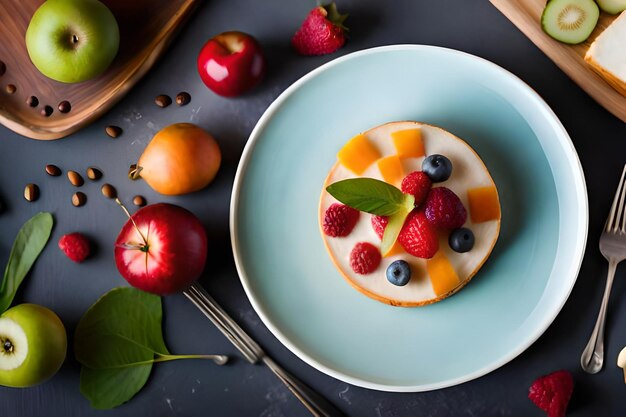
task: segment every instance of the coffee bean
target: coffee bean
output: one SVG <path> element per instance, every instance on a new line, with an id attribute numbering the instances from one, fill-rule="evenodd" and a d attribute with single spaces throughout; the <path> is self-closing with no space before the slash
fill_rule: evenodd
<path id="1" fill-rule="evenodd" d="M 111 185 L 107 183 L 105 183 L 101 188 L 102 194 L 106 197 L 112 199 L 116 198 L 117 196 L 117 192 L 115 188 Z"/>
<path id="2" fill-rule="evenodd" d="M 6 71 L 6 64 L 2 61 L 0 61 L 0 76 L 4 75 Z"/>
<path id="3" fill-rule="evenodd" d="M 123 131 L 120 127 L 111 125 L 112 126 L 107 126 L 105 130 L 106 134 L 112 138 L 116 138 L 120 136 L 123 132 Z"/>
<path id="4" fill-rule="evenodd" d="M 186 105 L 191 101 L 191 97 L 189 93 L 185 92 L 180 92 L 176 97 L 176 104 L 180 106 L 182 106 Z"/>
<path id="5" fill-rule="evenodd" d="M 39 189 L 37 185 L 32 183 L 28 183 L 30 184 L 27 184 L 24 190 L 24 197 L 27 201 L 31 202 L 37 200 L 39 196 Z"/>
<path id="6" fill-rule="evenodd" d="M 53 108 L 51 106 L 47 105 L 43 108 L 41 109 L 40 114 L 45 117 L 49 117 L 53 112 Z"/>
<path id="7" fill-rule="evenodd" d="M 48 175 L 56 177 L 56 176 L 60 176 L 62 172 L 60 168 L 55 165 L 51 164 L 47 164 L 49 165 L 46 165 L 45 170 Z"/>
<path id="8" fill-rule="evenodd" d="M 133 204 L 135 204 L 137 206 L 142 207 L 146 205 L 146 199 L 142 196 L 138 195 L 133 198 Z"/>
<path id="9" fill-rule="evenodd" d="M 172 102 L 171 98 L 167 95 L 160 95 L 156 97 L 155 100 L 156 105 L 162 108 L 169 106 Z"/>
<path id="10" fill-rule="evenodd" d="M 72 204 L 77 207 L 83 206 L 86 202 L 87 201 L 87 197 L 84 193 L 80 192 L 77 192 L 73 194 L 72 199 Z"/>
<path id="11" fill-rule="evenodd" d="M 58 105 L 58 110 L 62 113 L 67 113 L 71 111 L 71 105 L 69 101 L 66 100 L 61 102 Z"/>
<path id="12" fill-rule="evenodd" d="M 6 92 L 9 94 L 13 94 L 17 91 L 17 87 L 13 84 L 8 84 L 5 88 Z"/>
<path id="13" fill-rule="evenodd" d="M 86 172 L 88 178 L 95 181 L 100 179 L 101 178 L 103 174 L 102 173 L 99 169 L 93 167 L 89 167 Z"/>
<path id="14" fill-rule="evenodd" d="M 31 107 L 36 107 L 39 105 L 39 101 L 37 97 L 35 96 L 31 96 L 26 100 L 26 104 Z"/>
<path id="15" fill-rule="evenodd" d="M 83 185 L 84 184 L 84 180 L 80 174 L 78 172 L 74 171 L 68 171 L 67 174 L 68 179 L 73 186 L 79 187 Z"/>

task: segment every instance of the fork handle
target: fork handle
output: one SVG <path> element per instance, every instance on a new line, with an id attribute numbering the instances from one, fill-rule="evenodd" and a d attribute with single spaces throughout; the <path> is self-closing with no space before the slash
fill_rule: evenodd
<path id="1" fill-rule="evenodd" d="M 609 260 L 609 265 L 607 279 L 604 293 L 598 317 L 590 339 L 587 344 L 581 356 L 581 366 L 584 371 L 591 374 L 597 373 L 602 369 L 604 357 L 604 332 L 608 302 L 611 289 L 616 269 L 618 262 L 614 260 Z"/>

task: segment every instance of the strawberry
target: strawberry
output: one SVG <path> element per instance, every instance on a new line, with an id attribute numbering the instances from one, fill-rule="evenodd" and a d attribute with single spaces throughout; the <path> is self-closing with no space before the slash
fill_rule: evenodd
<path id="1" fill-rule="evenodd" d="M 350 264 L 353 270 L 358 274 L 364 275 L 373 272 L 379 265 L 381 261 L 381 255 L 379 250 L 372 244 L 365 242 L 360 242 L 355 245 L 350 254 Z"/>
<path id="2" fill-rule="evenodd" d="M 66 255 L 69 258 L 73 261 L 79 263 L 85 260 L 88 256 L 90 252 L 90 247 L 89 242 L 85 236 L 76 232 L 77 233 L 66 234 L 59 239 L 58 246 Z"/>
<path id="3" fill-rule="evenodd" d="M 343 237 L 349 235 L 359 219 L 360 211 L 345 205 L 337 203 L 333 203 L 325 212 L 323 226 L 323 230 L 326 235 L 333 237 Z"/>
<path id="4" fill-rule="evenodd" d="M 564 417 L 574 388 L 574 382 L 571 373 L 565 370 L 561 370 L 541 377 L 534 381 L 530 387 L 528 397 L 536 405 L 547 413 L 548 417 Z"/>
<path id="5" fill-rule="evenodd" d="M 432 224 L 441 229 L 450 230 L 462 227 L 467 218 L 467 213 L 463 204 L 455 193 L 446 187 L 437 187 L 430 190 L 426 199 L 424 212 L 427 218 Z"/>
<path id="6" fill-rule="evenodd" d="M 333 53 L 342 47 L 346 41 L 345 32 L 347 29 L 343 24 L 348 15 L 339 13 L 334 2 L 327 5 L 317 7 L 311 10 L 294 36 L 291 41 L 293 48 L 301 55 L 321 55 Z"/>
<path id="7" fill-rule="evenodd" d="M 415 206 L 418 207 L 424 202 L 431 188 L 432 184 L 430 177 L 425 173 L 421 171 L 414 171 L 406 176 L 402 181 L 401 186 L 401 191 L 406 194 L 412 194 L 415 198 Z"/>
<path id="8" fill-rule="evenodd" d="M 439 248 L 439 241 L 435 229 L 427 219 L 423 211 L 419 210 L 414 210 L 408 216 L 401 230 L 397 240 L 407 253 L 420 258 L 430 259 L 435 255 Z"/>
<path id="9" fill-rule="evenodd" d="M 388 223 L 388 217 L 384 216 L 372 215 L 371 220 L 372 226 L 374 230 L 378 237 L 382 240 L 384 232 L 385 229 Z"/>

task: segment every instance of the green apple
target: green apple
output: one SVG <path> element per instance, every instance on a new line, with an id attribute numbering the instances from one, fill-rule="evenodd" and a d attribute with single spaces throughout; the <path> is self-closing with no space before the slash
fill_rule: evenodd
<path id="1" fill-rule="evenodd" d="M 67 349 L 67 337 L 64 325 L 56 314 L 47 308 L 33 304 L 20 304 L 4 312 L 0 317 L 0 385 L 19 388 L 32 386 L 41 383 L 50 378 L 59 370 L 65 358 Z"/>
<path id="2" fill-rule="evenodd" d="M 36 10 L 27 28 L 25 40 L 30 59 L 40 72 L 52 79 L 66 83 L 80 82 L 96 77 L 106 70 L 116 56 L 119 46 L 119 29 L 115 18 L 109 9 L 98 0 L 47 0 Z"/>

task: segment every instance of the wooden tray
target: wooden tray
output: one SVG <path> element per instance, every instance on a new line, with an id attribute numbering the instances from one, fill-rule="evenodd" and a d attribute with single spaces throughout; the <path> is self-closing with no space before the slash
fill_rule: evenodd
<path id="1" fill-rule="evenodd" d="M 0 123 L 19 134 L 35 139 L 57 139 L 73 133 L 102 115 L 126 94 L 152 66 L 168 45 L 182 24 L 201 0 L 103 0 L 116 17 L 120 30 L 120 49 L 114 61 L 104 74 L 94 79 L 76 84 L 66 84 L 54 81 L 41 74 L 30 61 L 25 44 L 24 35 L 31 17 L 36 9 L 42 4 L 42 0 L 0 0 L 0 59 L 6 66 L 6 72 L 0 78 Z M 58 103 L 65 100 L 71 102 L 71 112 L 64 114 L 58 111 Z M 25 102 L 29 96 L 36 96 L 40 104 L 33 109 Z M 48 118 L 39 113 L 45 105 L 49 105 L 55 110 Z M 6 87 L 11 84 L 17 89 L 11 94 Z"/>
<path id="2" fill-rule="evenodd" d="M 601 105 L 617 117 L 626 123 L 626 98 L 616 91 L 587 64 L 583 58 L 588 48 L 595 38 L 613 21 L 615 17 L 602 12 L 597 26 L 588 40 L 578 45 L 566 45 L 553 39 L 543 32 L 540 23 L 540 18 L 547 0 L 489 0 L 497 8 L 577 84 Z"/>

